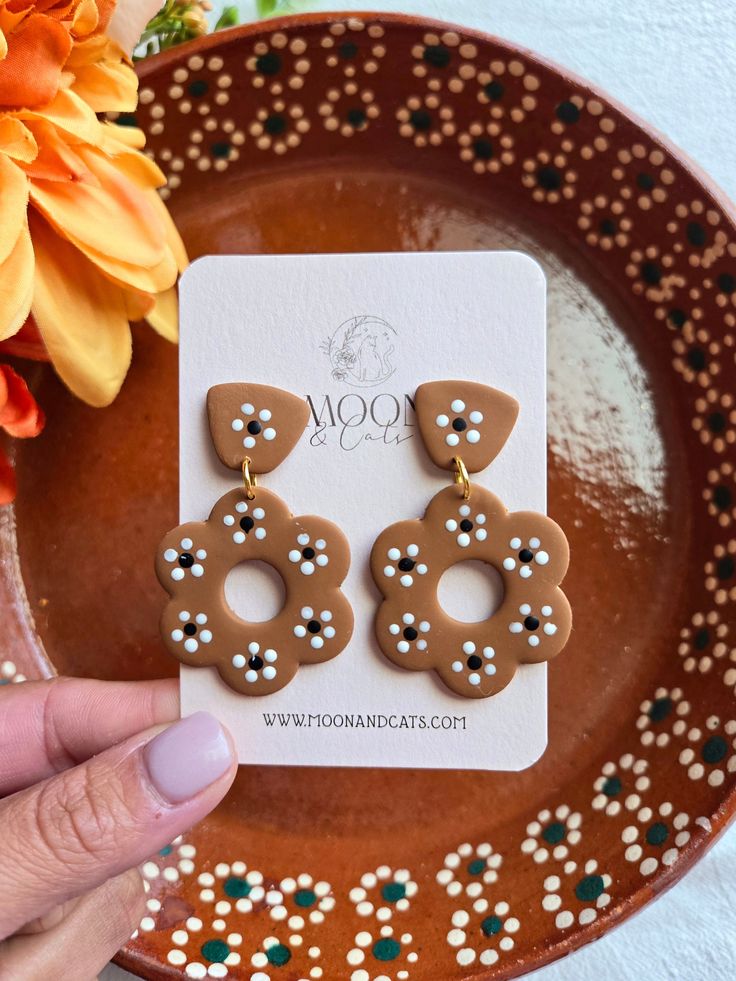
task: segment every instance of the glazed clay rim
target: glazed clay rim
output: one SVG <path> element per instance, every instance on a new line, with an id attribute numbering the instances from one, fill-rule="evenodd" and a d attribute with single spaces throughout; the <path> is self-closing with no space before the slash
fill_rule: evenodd
<path id="1" fill-rule="evenodd" d="M 648 123 L 584 79 L 533 52 L 484 32 L 433 19 L 393 13 L 351 11 L 347 12 L 298 14 L 252 23 L 209 35 L 144 60 L 136 68 L 142 81 L 155 72 L 167 69 L 186 57 L 228 47 L 249 38 L 278 30 L 286 31 L 354 19 L 377 22 L 390 28 L 457 32 L 464 38 L 504 50 L 510 56 L 520 56 L 570 82 L 578 90 L 596 98 L 619 113 L 668 154 L 672 162 L 691 175 L 705 196 L 716 199 L 726 220 L 736 225 L 736 207 L 714 181 L 686 154 Z M 682 852 L 677 862 L 669 868 L 661 864 L 653 876 L 612 906 L 606 916 L 584 926 L 577 925 L 574 931 L 545 948 L 523 954 L 525 962 L 506 966 L 505 977 L 517 976 L 541 967 L 597 938 L 622 922 L 680 879 L 711 846 L 724 831 L 736 813 L 736 787 L 725 796 L 712 816 L 710 834 L 700 837 Z M 164 976 L 179 977 L 179 971 L 165 964 L 141 961 L 141 954 L 123 951 L 117 958 L 118 963 L 152 980 Z M 472 971 L 471 977 L 480 978 L 485 975 Z M 604 261 L 599 265 L 606 276 Z"/>

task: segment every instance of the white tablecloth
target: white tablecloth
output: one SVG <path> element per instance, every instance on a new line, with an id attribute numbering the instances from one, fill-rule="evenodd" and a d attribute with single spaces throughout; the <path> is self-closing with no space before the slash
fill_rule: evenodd
<path id="1" fill-rule="evenodd" d="M 663 132 L 701 165 L 736 201 L 736 4 L 731 0 L 650 0 L 646 3 L 618 0 L 426 0 L 397 2 L 383 0 L 376 8 L 419 13 L 486 30 L 545 55 L 595 83 Z M 671 891 L 613 933 L 585 949 L 530 976 L 537 981 L 670 981 L 732 981 L 736 974 L 736 930 L 733 925 L 736 902 L 736 832 L 735 828 Z M 300 5 L 306 9 L 371 9 L 370 1 L 318 2 Z M 130 976 L 111 965 L 102 975 L 103 981 L 122 981 Z M 239 0 L 242 21 L 255 18 L 253 0 Z M 215 0 L 214 16 L 232 0 Z"/>

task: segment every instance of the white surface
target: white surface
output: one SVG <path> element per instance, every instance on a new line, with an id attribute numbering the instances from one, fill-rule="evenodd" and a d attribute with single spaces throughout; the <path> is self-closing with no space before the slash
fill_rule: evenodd
<path id="1" fill-rule="evenodd" d="M 373 630 L 378 594 L 367 570 L 375 538 L 391 523 L 421 517 L 431 498 L 450 484 L 452 477 L 427 464 L 408 399 L 424 380 L 461 378 L 488 383 L 515 397 L 521 406 L 517 423 L 496 461 L 472 480 L 496 493 L 510 510 L 546 511 L 546 289 L 541 267 L 521 253 L 499 251 L 309 256 L 234 256 L 201 258 L 185 273 L 180 286 L 180 515 L 182 522 L 205 520 L 217 499 L 239 485 L 241 474 L 226 470 L 215 457 L 203 408 L 210 386 L 243 380 L 275 386 L 309 399 L 314 408 L 305 431 L 289 457 L 262 483 L 284 499 L 294 515 L 321 515 L 336 523 L 350 542 L 351 565 L 342 591 L 354 610 L 354 633 L 341 655 L 322 665 L 303 665 L 288 686 L 263 698 L 246 698 L 225 686 L 215 668 L 181 667 L 182 713 L 211 710 L 234 735 L 241 763 L 340 766 L 379 766 L 520 770 L 537 761 L 546 746 L 546 664 L 522 665 L 511 683 L 491 700 L 457 697 L 430 672 L 403 672 L 381 655 Z M 380 367 L 376 381 L 334 377 L 334 364 L 324 347 L 333 338 L 340 349 L 348 323 L 368 315 L 383 325 L 364 339 L 360 352 L 370 352 L 365 371 Z M 229 601 L 271 606 L 272 582 L 241 578 Z M 266 724 L 265 714 L 272 718 L 363 718 L 364 726 L 302 726 Z M 319 610 L 321 583 L 333 587 L 329 565 L 302 579 L 304 603 Z M 421 613 L 412 603 L 416 587 L 403 590 L 404 612 Z M 243 627 L 242 644 L 263 639 L 256 628 Z M 250 539 L 245 554 L 253 556 L 269 546 Z M 404 721 L 367 728 L 366 718 Z M 452 729 L 431 726 L 434 718 L 450 720 Z M 290 634 L 298 621 L 298 607 L 284 630 Z"/>
<path id="2" fill-rule="evenodd" d="M 736 200 L 736 5 L 730 0 L 650 0 L 645 4 L 622 0 L 492 0 L 425 0 L 413 3 L 382 2 L 381 8 L 419 12 L 481 28 L 530 48 L 593 81 L 667 135 L 708 171 L 732 198 Z M 736 829 L 732 829 L 681 883 L 618 930 L 572 956 L 530 976 L 535 981 L 670 981 L 731 981 L 736 973 L 736 931 L 733 926 L 733 911 L 736 900 Z M 123 974 L 112 967 L 103 974 L 104 981 L 119 981 Z M 370 8 L 370 3 L 342 1 L 341 9 Z M 308 9 L 335 9 L 336 3 L 316 3 Z M 254 5 L 243 2 L 244 18 Z"/>

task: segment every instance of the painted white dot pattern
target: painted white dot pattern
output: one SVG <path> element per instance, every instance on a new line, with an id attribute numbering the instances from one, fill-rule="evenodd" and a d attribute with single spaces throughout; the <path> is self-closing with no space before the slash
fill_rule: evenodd
<path id="1" fill-rule="evenodd" d="M 484 417 L 482 412 L 476 409 L 469 409 L 461 398 L 456 398 L 451 401 L 449 408 L 449 414 L 444 412 L 437 415 L 435 422 L 440 429 L 449 431 L 444 434 L 445 443 L 452 448 L 458 448 L 463 440 L 472 445 L 477 444 L 481 438 L 481 432 L 477 427 L 483 423 Z"/>

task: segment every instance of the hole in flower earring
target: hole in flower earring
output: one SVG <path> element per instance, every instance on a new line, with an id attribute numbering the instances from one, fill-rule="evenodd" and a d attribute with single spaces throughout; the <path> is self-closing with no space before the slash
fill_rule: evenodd
<path id="1" fill-rule="evenodd" d="M 207 398 L 209 425 L 217 456 L 226 467 L 242 472 L 242 484 L 218 499 L 206 521 L 184 523 L 169 533 L 160 544 L 156 557 L 156 574 L 171 598 L 161 619 L 162 638 L 169 652 L 182 662 L 192 666 L 214 666 L 229 687 L 246 695 L 263 695 L 277 691 L 289 683 L 302 663 L 324 662 L 338 655 L 347 645 L 353 630 L 353 612 L 340 587 L 348 571 L 350 559 L 348 542 L 338 527 L 323 517 L 292 515 L 283 499 L 260 485 L 257 476 L 271 471 L 288 456 L 308 424 L 309 406 L 296 396 L 268 386 L 232 382 L 210 388 Z M 286 596 L 281 610 L 270 620 L 251 623 L 237 616 L 227 601 L 224 587 L 229 574 L 238 564 L 249 561 L 267 563 L 282 577 Z"/>
<path id="2" fill-rule="evenodd" d="M 410 670 L 434 670 L 448 687 L 462 696 L 481 698 L 497 694 L 512 680 L 519 664 L 546 662 L 561 652 L 569 636 L 573 620 L 569 604 L 559 585 L 568 568 L 569 550 L 564 533 L 554 521 L 536 512 L 508 512 L 501 499 L 483 487 L 471 483 L 469 475 L 485 469 L 502 449 L 515 424 L 519 408 L 517 402 L 507 394 L 481 384 L 464 381 L 445 381 L 422 384 L 416 392 L 415 405 L 419 431 L 430 458 L 438 467 L 453 472 L 453 483 L 432 498 L 423 518 L 398 522 L 381 532 L 371 552 L 371 573 L 384 598 L 377 612 L 375 627 L 380 650 L 395 664 Z M 491 565 L 502 579 L 503 599 L 493 614 L 480 622 L 461 622 L 446 614 L 438 598 L 439 581 L 448 569 L 470 559 Z"/>

